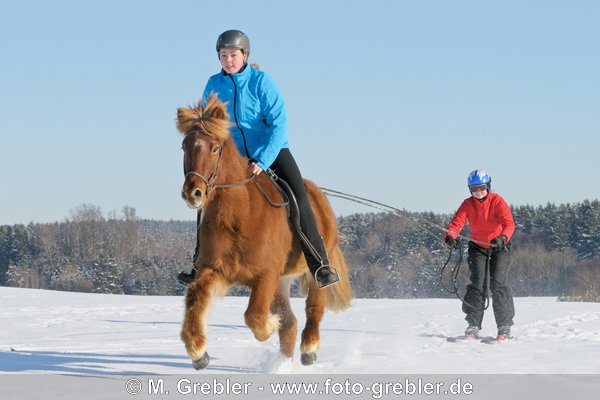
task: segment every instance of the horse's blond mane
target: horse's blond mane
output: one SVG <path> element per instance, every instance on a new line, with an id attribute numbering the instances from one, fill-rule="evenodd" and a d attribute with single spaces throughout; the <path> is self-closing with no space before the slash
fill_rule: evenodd
<path id="1" fill-rule="evenodd" d="M 227 112 L 225 104 L 217 98 L 215 94 L 211 93 L 209 98 L 206 102 L 206 106 L 202 107 L 203 100 L 200 100 L 196 106 L 188 108 L 180 107 L 177 112 L 177 129 L 183 134 L 198 130 L 210 136 L 212 136 L 220 140 L 225 141 L 230 137 L 230 133 L 229 129 L 231 125 L 229 116 Z"/>

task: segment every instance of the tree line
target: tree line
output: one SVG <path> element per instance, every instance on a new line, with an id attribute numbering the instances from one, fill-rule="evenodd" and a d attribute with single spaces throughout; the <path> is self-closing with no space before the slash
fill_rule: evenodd
<path id="1" fill-rule="evenodd" d="M 0 285 L 70 291 L 149 295 L 180 295 L 185 289 L 174 280 L 178 272 L 191 266 L 196 227 L 194 221 L 165 221 L 145 220 L 138 217 L 134 208 L 125 206 L 119 214 L 113 212 L 105 216 L 98 206 L 85 204 L 71 211 L 71 215 L 62 222 L 7 225 L 0 226 Z M 456 267 L 458 253 L 448 260 L 449 252 L 440 239 L 451 216 L 432 213 L 405 213 L 397 215 L 378 213 L 360 213 L 338 218 L 342 248 L 348 262 L 355 295 L 361 298 L 417 298 L 454 296 L 443 289 L 451 286 L 451 268 Z M 576 204 L 512 207 L 517 228 L 511 246 L 511 285 L 516 296 L 557 296 L 566 300 L 600 301 L 600 201 L 585 201 Z M 455 283 L 463 290 L 468 281 L 468 267 L 465 259 Z M 233 289 L 232 294 L 244 294 L 245 290 Z M 443 275 L 440 270 L 448 262 Z"/>

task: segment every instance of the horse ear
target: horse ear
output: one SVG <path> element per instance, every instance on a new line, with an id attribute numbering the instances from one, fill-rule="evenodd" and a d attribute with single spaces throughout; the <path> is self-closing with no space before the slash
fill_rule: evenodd
<path id="1" fill-rule="evenodd" d="M 189 108 L 180 107 L 177 111 L 177 128 L 180 133 L 184 134 L 188 131 L 189 127 L 190 121 L 194 118 L 193 113 Z"/>
<path id="2" fill-rule="evenodd" d="M 227 112 L 225 104 L 218 98 L 214 92 L 211 92 L 209 98 L 206 103 L 206 109 L 210 109 L 210 117 L 217 119 L 224 120 L 229 120 L 229 116 Z"/>
<path id="3" fill-rule="evenodd" d="M 228 120 L 229 118 L 224 104 L 220 102 L 214 109 L 211 116 L 218 119 L 224 120 Z"/>

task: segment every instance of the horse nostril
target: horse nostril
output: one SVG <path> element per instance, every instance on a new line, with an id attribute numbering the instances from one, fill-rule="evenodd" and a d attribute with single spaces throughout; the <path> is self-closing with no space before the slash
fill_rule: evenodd
<path id="1" fill-rule="evenodd" d="M 196 189 L 195 191 L 194 189 L 193 196 L 198 199 L 202 197 L 202 191 L 200 189 Z"/>

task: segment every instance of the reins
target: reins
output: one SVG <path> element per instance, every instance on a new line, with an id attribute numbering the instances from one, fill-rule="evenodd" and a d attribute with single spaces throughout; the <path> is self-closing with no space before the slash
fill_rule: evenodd
<path id="1" fill-rule="evenodd" d="M 187 179 L 187 177 L 191 175 L 199 177 L 205 183 L 205 195 L 207 196 L 214 189 L 226 189 L 240 187 L 245 185 L 253 180 L 255 184 L 267 203 L 275 207 L 280 207 L 287 206 L 289 203 L 284 193 L 279 190 L 281 193 L 283 198 L 283 202 L 279 203 L 272 201 L 268 196 L 268 195 L 255 179 L 257 175 L 254 174 L 238 182 L 226 184 L 215 184 L 218 176 L 223 149 L 223 145 L 220 146 L 219 155 L 215 167 L 208 179 L 197 171 L 190 171 L 185 174 L 184 178 Z M 274 185 L 277 188 L 275 181 L 271 175 L 267 174 L 270 180 Z M 192 131 L 187 134 L 195 133 L 199 131 Z M 273 174 L 273 171 L 268 170 Z"/>
<path id="2" fill-rule="evenodd" d="M 275 174 L 273 170 L 269 169 L 264 172 L 272 184 L 279 192 L 281 194 L 283 201 L 278 203 L 272 201 L 262 187 L 255 181 L 256 186 L 261 193 L 265 199 L 267 203 L 275 207 L 287 207 L 290 203 L 290 199 L 289 197 L 277 182 L 277 180 L 283 181 Z"/>
<path id="3" fill-rule="evenodd" d="M 189 175 L 193 175 L 198 177 L 204 182 L 206 187 L 205 194 L 207 195 L 214 189 L 221 189 L 232 188 L 242 186 L 255 179 L 255 175 L 251 175 L 251 176 L 239 182 L 234 183 L 230 184 L 216 184 L 217 179 L 220 166 L 221 157 L 222 157 L 223 146 L 221 146 L 219 152 L 219 156 L 216 163 L 215 168 L 211 174 L 208 179 L 201 174 L 195 171 L 190 171 L 185 174 L 185 180 Z M 195 131 L 189 133 L 195 133 Z"/>

